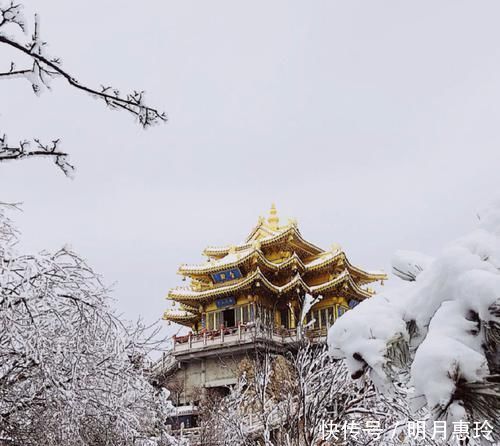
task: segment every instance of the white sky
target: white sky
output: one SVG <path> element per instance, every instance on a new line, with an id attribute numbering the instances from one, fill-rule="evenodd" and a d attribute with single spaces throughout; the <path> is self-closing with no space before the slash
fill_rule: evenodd
<path id="1" fill-rule="evenodd" d="M 26 0 L 27 12 L 40 12 L 43 36 L 49 43 L 49 53 L 61 57 L 65 68 L 90 85 L 111 84 L 123 89 L 146 89 L 150 103 L 168 111 L 170 123 L 143 132 L 126 113 L 109 111 L 102 104 L 67 87 L 63 81 L 55 82 L 53 92 L 36 99 L 25 80 L 0 82 L 0 130 L 13 138 L 38 137 L 49 140 L 60 136 L 78 169 L 74 181 L 68 180 L 49 161 L 38 160 L 0 165 L 1 201 L 24 202 L 24 212 L 13 216 L 24 233 L 25 250 L 55 249 L 68 242 L 113 284 L 118 307 L 131 320 L 140 315 L 150 321 L 160 317 L 166 306 L 164 298 L 169 288 L 181 283 L 176 271 L 179 264 L 199 262 L 205 245 L 235 243 L 242 240 L 274 201 L 282 217 L 297 217 L 303 236 L 326 248 L 340 242 L 353 262 L 368 269 L 389 268 L 391 254 L 399 248 L 435 253 L 443 244 L 474 226 L 476 210 L 496 194 L 499 182 L 500 60 L 500 3 L 493 1 L 312 1 L 190 1 Z M 0 47 L 1 67 L 9 67 L 9 53 Z"/>

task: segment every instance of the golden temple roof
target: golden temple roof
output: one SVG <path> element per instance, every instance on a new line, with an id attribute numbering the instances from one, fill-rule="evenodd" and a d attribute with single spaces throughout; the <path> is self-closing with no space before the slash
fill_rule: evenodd
<path id="1" fill-rule="evenodd" d="M 287 224 L 283 226 L 279 226 L 279 220 L 275 206 L 273 205 L 270 211 L 270 215 L 267 220 L 260 216 L 258 223 L 247 238 L 245 243 L 233 246 L 213 247 L 207 247 L 202 253 L 208 257 L 217 258 L 227 256 L 231 251 L 238 252 L 245 251 L 251 248 L 258 242 L 261 248 L 268 247 L 280 242 L 288 242 L 305 251 L 310 255 L 317 255 L 325 251 L 304 239 L 300 233 L 295 220 L 289 220 Z"/>
<path id="2" fill-rule="evenodd" d="M 368 272 L 354 266 L 349 262 L 345 254 L 342 250 L 323 252 L 312 260 L 305 262 L 294 252 L 291 256 L 278 264 L 267 259 L 260 249 L 254 246 L 246 250 L 226 255 L 224 258 L 209 261 L 202 264 L 190 265 L 185 264 L 180 266 L 178 271 L 180 275 L 191 276 L 197 276 L 204 275 L 242 265 L 246 262 L 252 261 L 261 268 L 276 272 L 294 267 L 303 272 L 308 272 L 320 270 L 323 268 L 336 263 L 343 265 L 349 270 L 357 274 L 364 283 L 369 283 L 378 280 L 382 280 L 386 279 L 385 273 L 377 271 L 372 272 Z"/>
<path id="3" fill-rule="evenodd" d="M 187 311 L 171 310 L 165 310 L 163 317 L 164 320 L 169 320 L 173 322 L 181 323 L 191 323 L 196 321 L 199 319 L 199 315 L 193 314 Z"/>
<path id="4" fill-rule="evenodd" d="M 164 318 L 187 325 L 198 321 L 205 305 L 210 304 L 216 300 L 234 296 L 250 291 L 252 295 L 265 294 L 279 299 L 286 295 L 293 299 L 299 294 L 309 294 L 313 296 L 345 296 L 359 301 L 371 296 L 374 292 L 364 286 L 370 283 L 387 279 L 385 273 L 378 271 L 366 271 L 351 264 L 339 244 L 334 244 L 331 249 L 326 251 L 307 241 L 302 237 L 295 220 L 289 220 L 287 224 L 281 225 L 274 203 L 267 219 L 260 217 L 257 224 L 252 230 L 244 243 L 225 247 L 209 247 L 203 251 L 209 258 L 205 263 L 192 265 L 183 264 L 179 268 L 178 273 L 192 280 L 188 286 L 171 289 L 168 294 L 168 299 L 181 303 L 181 311 L 166 311 Z"/>
<path id="5" fill-rule="evenodd" d="M 349 290 L 363 298 L 370 297 L 373 293 L 366 289 L 359 287 L 352 278 L 348 270 L 345 270 L 335 277 L 323 283 L 313 286 L 307 285 L 298 272 L 287 284 L 279 286 L 275 285 L 268 280 L 258 267 L 255 271 L 245 278 L 233 281 L 226 285 L 226 284 L 209 289 L 200 291 L 195 291 L 190 287 L 178 287 L 169 291 L 168 298 L 184 303 L 193 302 L 207 302 L 216 297 L 221 297 L 250 288 L 255 284 L 262 285 L 267 289 L 279 296 L 286 293 L 295 288 L 303 291 L 314 296 L 331 289 L 340 284 L 347 284 Z"/>

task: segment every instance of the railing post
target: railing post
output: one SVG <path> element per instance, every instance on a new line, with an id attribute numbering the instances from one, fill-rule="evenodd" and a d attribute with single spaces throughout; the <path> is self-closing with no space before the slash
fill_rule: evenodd
<path id="1" fill-rule="evenodd" d="M 221 343 L 225 342 L 224 341 L 224 325 L 221 325 L 221 329 L 220 327 L 221 333 Z"/>
<path id="2" fill-rule="evenodd" d="M 238 340 L 241 341 L 241 321 L 239 321 L 238 324 Z"/>
<path id="3" fill-rule="evenodd" d="M 207 334 L 205 331 L 203 334 L 203 345 L 206 346 L 207 344 Z"/>
<path id="4" fill-rule="evenodd" d="M 192 334 L 191 331 L 188 335 L 188 339 L 189 347 L 191 350 L 192 344 Z"/>
<path id="5" fill-rule="evenodd" d="M 175 351 L 176 341 L 176 335 L 174 335 L 173 338 L 173 351 Z"/>

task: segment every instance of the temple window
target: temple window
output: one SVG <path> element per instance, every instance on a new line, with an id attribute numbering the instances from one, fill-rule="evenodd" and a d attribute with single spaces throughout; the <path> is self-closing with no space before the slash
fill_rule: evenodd
<path id="1" fill-rule="evenodd" d="M 280 310 L 280 319 L 281 323 L 280 325 L 285 328 L 290 328 L 290 318 L 289 309 L 287 308 Z"/>
<path id="2" fill-rule="evenodd" d="M 327 307 L 328 319 L 328 323 L 330 327 L 334 322 L 335 320 L 335 308 L 333 307 L 329 307 L 328 309 Z"/>
<path id="3" fill-rule="evenodd" d="M 320 311 L 322 310 L 315 310 L 314 313 L 314 320 L 315 318 L 314 328 L 317 329 L 321 328 L 321 324 Z"/>
<path id="4" fill-rule="evenodd" d="M 213 329 L 219 329 L 222 323 L 222 312 L 220 311 L 218 311 L 214 313 L 214 324 Z"/>
<path id="5" fill-rule="evenodd" d="M 320 321 L 321 327 L 327 327 L 327 318 L 328 320 L 327 313 L 327 308 L 320 310 Z"/>
<path id="6" fill-rule="evenodd" d="M 246 305 L 241 308 L 242 317 L 241 318 L 243 323 L 245 323 L 249 321 L 249 309 L 250 305 Z"/>
<path id="7" fill-rule="evenodd" d="M 225 328 L 231 327 L 235 327 L 236 326 L 236 322 L 235 315 L 237 309 L 239 313 L 239 307 L 235 308 L 227 309 L 221 312 L 222 314 L 222 320 Z"/>
<path id="8" fill-rule="evenodd" d="M 227 328 L 233 327 L 237 327 L 240 322 L 244 324 L 254 320 L 253 304 L 246 304 L 248 305 L 237 306 L 216 311 L 208 312 L 206 316 L 207 326 L 207 330 L 219 330 L 222 324 Z"/>

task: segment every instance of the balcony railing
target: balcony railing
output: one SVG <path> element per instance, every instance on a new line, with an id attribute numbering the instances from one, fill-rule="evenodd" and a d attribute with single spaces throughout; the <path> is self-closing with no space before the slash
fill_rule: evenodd
<path id="1" fill-rule="evenodd" d="M 273 327 L 264 327 L 258 324 L 251 323 L 240 324 L 236 327 L 222 327 L 218 330 L 205 331 L 199 334 L 191 333 L 187 335 L 173 337 L 173 352 L 176 353 L 193 349 L 202 349 L 217 346 L 223 346 L 252 343 L 252 342 L 262 340 L 272 341 L 284 345 L 293 343 L 299 340 L 297 329 L 292 329 Z M 306 329 L 305 336 L 310 339 L 318 341 L 326 339 L 327 329 Z"/>

